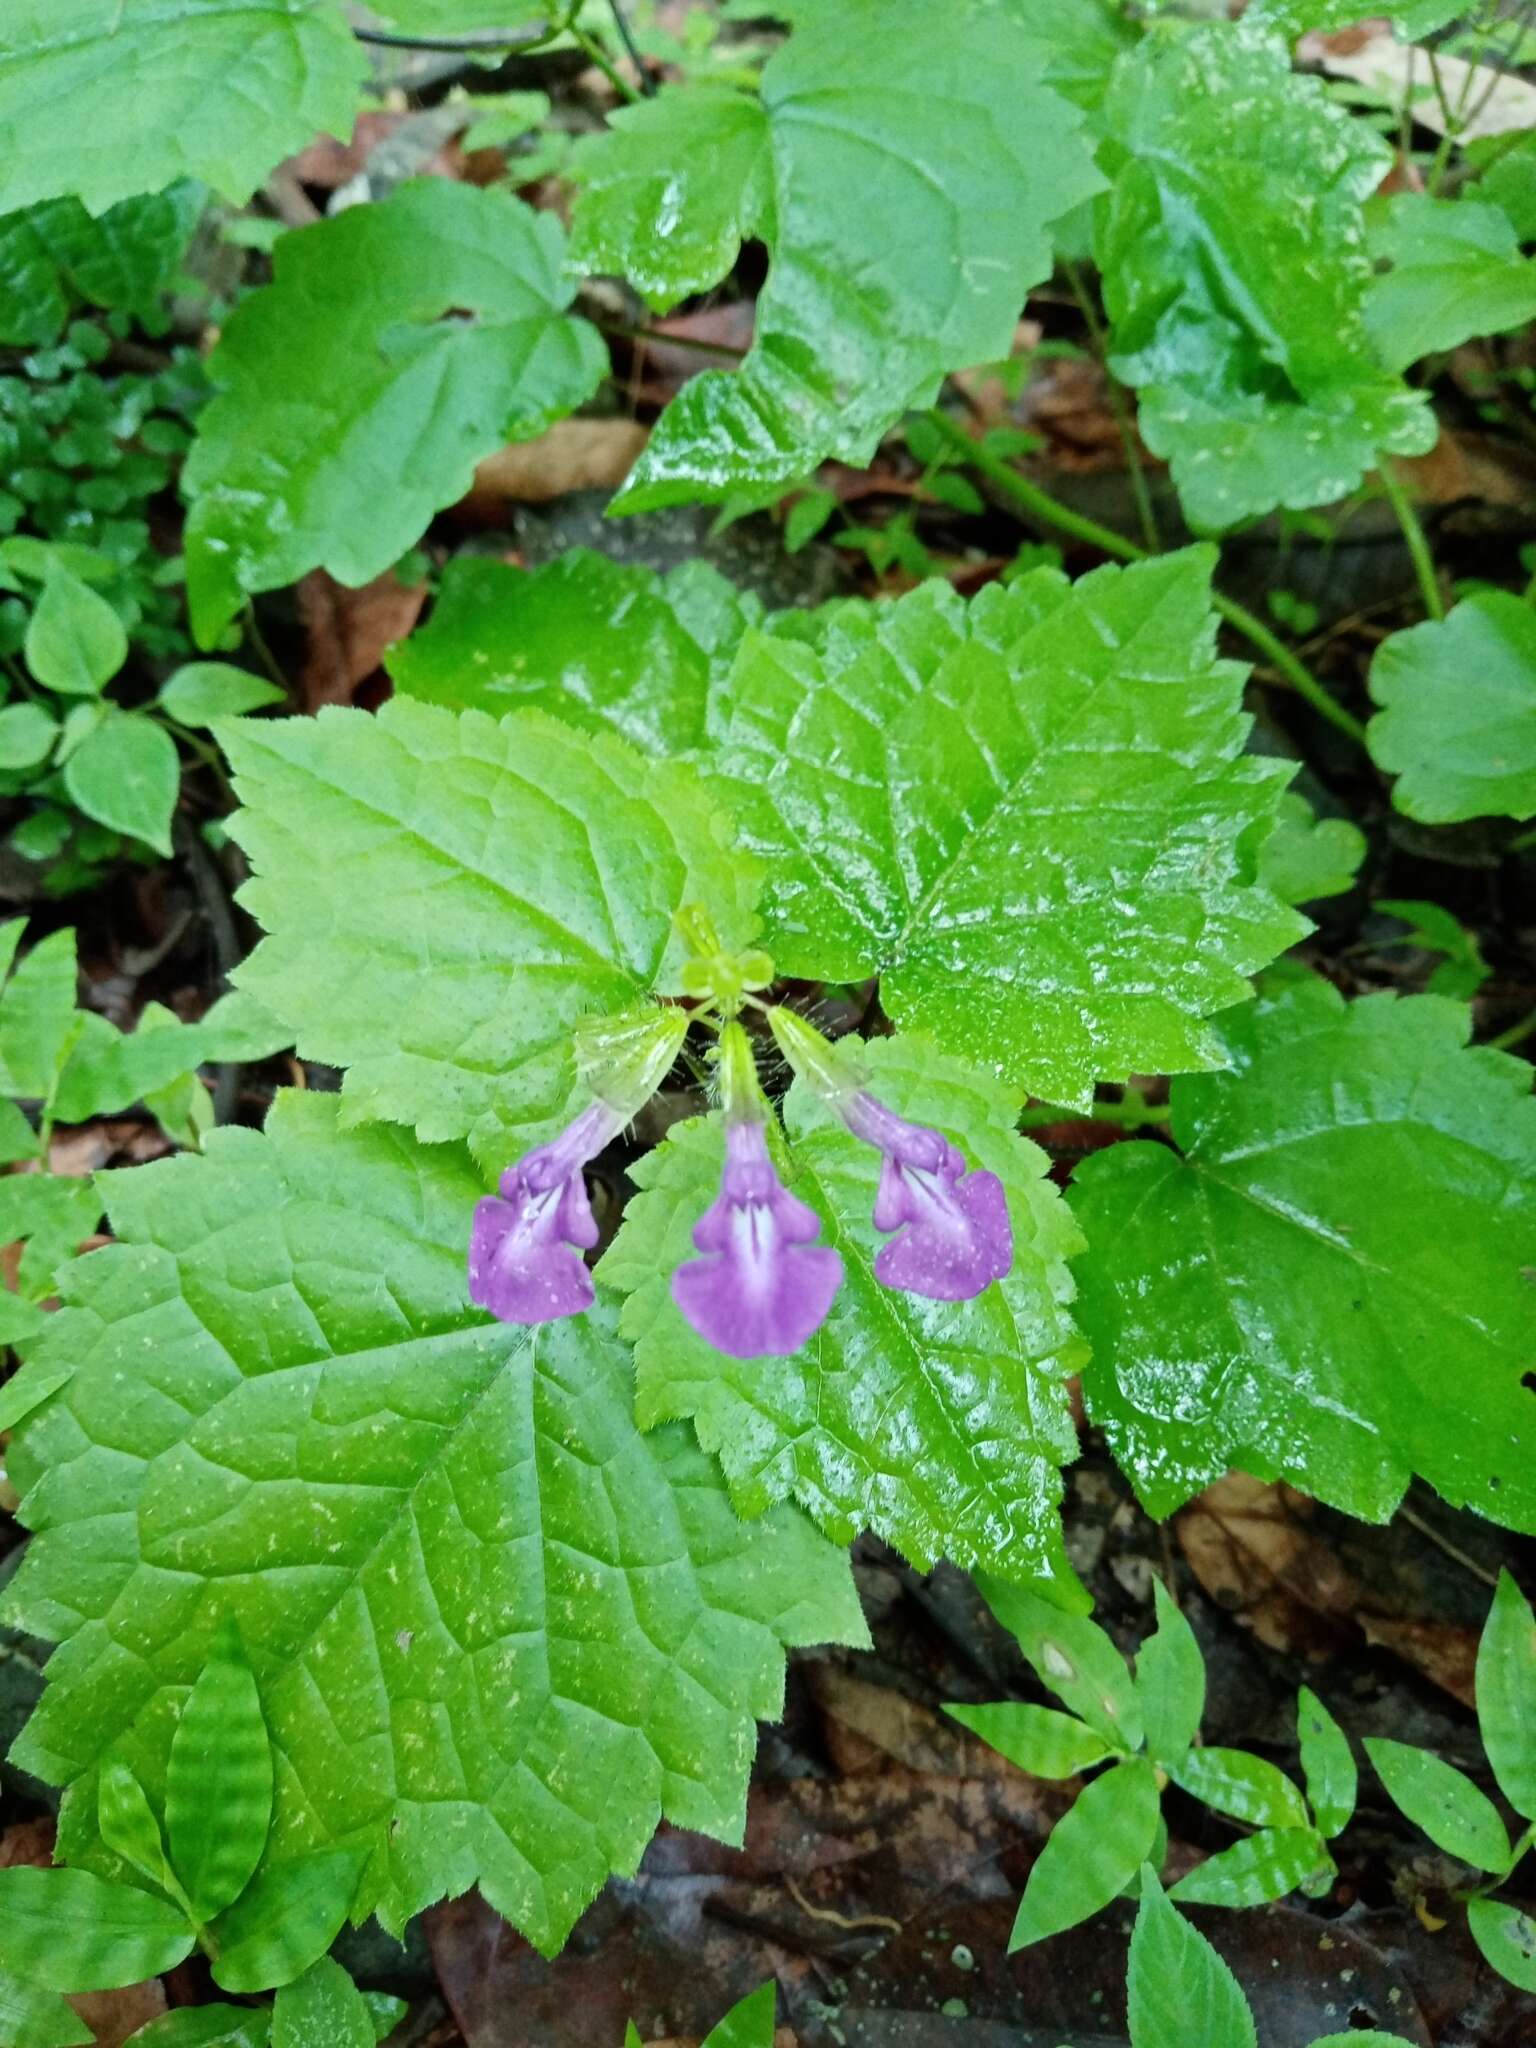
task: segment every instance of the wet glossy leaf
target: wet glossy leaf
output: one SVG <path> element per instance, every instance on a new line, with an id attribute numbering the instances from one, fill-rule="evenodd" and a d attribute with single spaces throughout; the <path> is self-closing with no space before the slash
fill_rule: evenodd
<path id="1" fill-rule="evenodd" d="M 287 585 L 320 565 L 345 584 L 364 584 L 391 566 L 419 539 L 433 514 L 468 490 L 476 462 L 508 440 L 527 440 L 590 396 L 607 364 L 596 329 L 566 314 L 575 286 L 564 273 L 565 241 L 555 216 L 530 210 L 509 194 L 437 179 L 405 184 L 383 203 L 357 207 L 278 243 L 272 285 L 247 295 L 226 325 L 208 368 L 219 394 L 203 413 L 183 479 L 193 500 L 187 533 L 189 599 L 201 643 L 211 645 L 246 593 Z"/>
<path id="2" fill-rule="evenodd" d="M 985 1574 L 977 1582 L 997 1618 L 1010 1630 L 1042 1682 L 1076 1714 L 1113 1746 L 1137 1750 L 1144 1739 L 1139 1693 L 1123 1657 L 1105 1631 L 1087 1616 L 1065 1613 L 1026 1586 L 1010 1585 Z"/>
<path id="3" fill-rule="evenodd" d="M 1465 1010 L 1438 997 L 1372 997 L 1351 1004 L 1311 977 L 1230 1018 L 1226 1033 L 1235 1072 L 1175 1082 L 1172 1130 L 1187 1156 L 1145 1141 L 1117 1145 L 1079 1167 L 1072 1200 L 1091 1247 L 1077 1267 L 1080 1318 L 1095 1354 L 1084 1383 L 1089 1409 L 1151 1512 L 1164 1515 L 1234 1465 L 1265 1477 L 1277 1475 L 1350 1514 L 1386 1520 L 1416 1471 L 1449 1498 L 1518 1529 L 1536 1530 L 1536 1404 L 1522 1380 L 1530 1354 L 1529 1240 L 1536 1215 L 1536 1115 L 1527 1065 L 1488 1050 L 1464 1051 L 1470 1023 Z"/>
<path id="4" fill-rule="evenodd" d="M 1076 1717 L 1031 1704 L 1013 1702 L 982 1705 L 948 1704 L 944 1711 L 1025 1772 L 1049 1780 L 1060 1780 L 1074 1775 L 1111 1755 L 1113 1747 L 1098 1733 Z"/>
<path id="5" fill-rule="evenodd" d="M 706 744 L 713 688 L 726 677 L 747 626 L 760 620 L 762 607 L 699 560 L 686 563 L 666 577 L 583 550 L 575 550 L 532 574 L 489 559 L 461 554 L 448 566 L 428 624 L 391 651 L 387 662 L 398 692 L 452 709 L 478 709 L 497 716 L 523 707 L 542 709 L 588 732 L 615 732 L 644 750 L 674 755 Z"/>
<path id="6" fill-rule="evenodd" d="M 706 82 L 696 86 L 668 88 L 656 97 L 616 112 L 605 133 L 582 140 L 571 159 L 571 174 L 581 187 L 573 217 L 571 260 L 580 270 L 623 276 L 658 313 L 718 284 L 733 269 L 742 241 L 752 238 L 773 242 L 775 202 L 769 116 L 757 96 Z"/>
<path id="7" fill-rule="evenodd" d="M 1509 1903 L 1488 1898 L 1474 1898 L 1468 1902 L 1468 1922 L 1475 1941 L 1489 1965 L 1507 1980 L 1524 1990 L 1536 1993 L 1536 1921 Z"/>
<path id="8" fill-rule="evenodd" d="M 1290 789 L 1282 796 L 1275 828 L 1265 842 L 1258 858 L 1258 881 L 1284 903 L 1301 905 L 1344 893 L 1354 885 L 1368 848 L 1364 834 L 1351 822 L 1340 817 L 1319 818 L 1305 797 Z"/>
<path id="9" fill-rule="evenodd" d="M 1370 673 L 1371 696 L 1381 708 L 1368 727 L 1370 750 L 1379 767 L 1399 778 L 1392 793 L 1395 807 L 1423 823 L 1447 823 L 1490 814 L 1524 819 L 1536 814 L 1536 609 L 1510 593 L 1482 593 L 1457 605 L 1445 622 L 1427 622 L 1392 635 L 1379 648 Z"/>
<path id="10" fill-rule="evenodd" d="M 1132 2048 L 1189 2048 L 1196 2041 L 1228 2048 L 1258 2048 L 1253 2019 L 1237 1980 L 1214 1948 L 1171 1904 L 1150 1869 L 1143 1873 L 1141 1903 L 1131 1943 L 1127 1982 Z"/>
<path id="11" fill-rule="evenodd" d="M 232 1620 L 222 1628 L 182 1710 L 170 1749 L 167 1776 L 166 1817 L 171 1858 L 199 1922 L 205 1924 L 234 1903 L 253 1875 L 265 1849 L 273 1808 L 273 1762 L 258 1689 Z"/>
<path id="12" fill-rule="evenodd" d="M 1254 885 L 1251 846 L 1276 807 L 1287 769 L 1243 753 L 1240 670 L 1216 658 L 1210 551 L 1194 548 L 1136 568 L 1099 570 L 1073 584 L 1046 570 L 966 604 L 932 584 L 899 603 L 824 618 L 817 644 L 752 634 L 717 702 L 718 734 L 710 765 L 749 845 L 768 859 L 768 942 L 783 973 L 855 981 L 878 970 L 889 1016 L 1051 1101 L 1087 1106 L 1095 1080 L 1209 1065 L 1223 1057 L 1206 1017 L 1247 993 L 1246 976 L 1304 933 L 1304 922 Z"/>
<path id="13" fill-rule="evenodd" d="M 1375 354 L 1363 311 L 1373 275 L 1361 209 L 1390 166 L 1390 153 L 1368 126 L 1328 100 L 1321 81 L 1297 78 L 1284 42 L 1214 23 L 1181 36 L 1151 36 L 1118 69 L 1105 110 L 1115 188 L 1100 218 L 1097 249 L 1111 322 L 1114 371 L 1141 392 L 1140 429 L 1150 449 L 1169 460 L 1187 516 L 1198 529 L 1220 529 L 1283 506 L 1301 508 L 1332 502 L 1356 487 L 1382 451 L 1424 453 L 1438 432 L 1424 398 L 1386 371 Z"/>
<path id="14" fill-rule="evenodd" d="M 76 197 L 61 198 L 0 216 L 0 276 L 7 287 L 0 308 L 0 344 L 36 348 L 57 342 L 76 303 L 141 315 L 157 310 L 161 297 L 173 288 L 205 196 L 198 186 L 184 182 L 166 191 L 125 199 L 94 219 Z"/>
<path id="15" fill-rule="evenodd" d="M 575 1083 L 569 1034 L 578 1015 L 618 1011 L 651 989 L 675 994 L 680 953 L 672 917 L 687 902 L 707 904 L 728 946 L 751 943 L 758 869 L 730 850 L 728 828 L 694 775 L 679 764 L 650 765 L 615 738 L 593 739 L 531 711 L 503 721 L 397 701 L 374 716 L 332 709 L 316 719 L 243 721 L 220 728 L 245 808 L 231 824 L 256 871 L 241 900 L 269 933 L 236 978 L 291 1028 L 304 1056 L 348 1066 L 343 1097 L 350 1115 L 410 1121 L 427 1141 L 469 1136 L 478 1155 L 497 1169 L 560 1121 Z"/>
<path id="16" fill-rule="evenodd" d="M 1318 1829 L 1327 1840 L 1339 1835 L 1354 1814 L 1358 1793 L 1358 1768 L 1346 1734 L 1320 1699 L 1307 1687 L 1300 1688 L 1298 1704 L 1298 1736 L 1307 1794 Z"/>
<path id="17" fill-rule="evenodd" d="M 1183 1757 L 1197 1736 L 1204 1713 L 1206 1694 L 1205 1664 L 1200 1647 L 1183 1612 L 1160 1578 L 1153 1579 L 1158 1626 L 1143 1642 L 1136 1656 L 1135 1685 L 1144 1721 L 1148 1754 L 1165 1766 Z"/>
<path id="18" fill-rule="evenodd" d="M 356 1895 L 365 1852 L 344 1848 L 266 1863 L 235 1903 L 220 1918 L 212 1934 L 217 1951 L 212 1975 L 221 1988 L 233 1992 L 255 1992 L 290 1983 L 323 1957 L 340 1932 Z"/>
<path id="19" fill-rule="evenodd" d="M 62 771 L 65 788 L 75 806 L 89 818 L 150 846 L 168 858 L 172 854 L 171 823 L 179 792 L 180 764 L 176 746 L 168 733 L 143 713 L 113 712 L 68 755 Z"/>
<path id="20" fill-rule="evenodd" d="M 274 2003 L 271 2026 L 271 2048 L 374 2048 L 375 2033 L 368 2007 L 345 1970 L 328 1957 L 318 1960 L 296 1981 L 279 1990 Z"/>
<path id="21" fill-rule="evenodd" d="M 1385 1738 L 1366 1737 L 1365 1748 L 1390 1797 L 1410 1820 L 1449 1854 L 1478 1869 L 1497 1874 L 1508 1867 L 1511 1847 L 1505 1826 L 1492 1802 L 1467 1775 L 1431 1751 Z"/>
<path id="22" fill-rule="evenodd" d="M 1476 1698 L 1483 1743 L 1500 1788 L 1518 1813 L 1536 1821 L 1536 1615 L 1507 1570 L 1501 1572 L 1495 1599 L 1479 1647 L 1476 1681 Z"/>
<path id="23" fill-rule="evenodd" d="M 90 2048 L 97 2038 L 93 2029 L 84 2025 L 60 1995 L 29 1983 L 0 1968 L 0 2036 L 13 2048 Z"/>
<path id="24" fill-rule="evenodd" d="M 127 655 L 127 635 L 117 613 L 105 599 L 60 564 L 52 563 L 28 624 L 24 650 L 28 668 L 37 681 L 60 694 L 85 697 L 97 696 L 123 665 Z"/>
<path id="25" fill-rule="evenodd" d="M 938 14 L 921 0 L 846 0 L 834 10 L 796 9 L 795 32 L 763 72 L 760 115 L 737 114 L 731 172 L 712 222 L 709 262 L 663 263 L 666 291 L 716 265 L 747 212 L 771 230 L 771 272 L 757 303 L 756 342 L 739 371 L 697 375 L 667 409 L 617 506 L 629 511 L 800 480 L 830 455 L 864 467 L 881 437 L 909 407 L 931 402 L 945 372 L 1007 355 L 1022 299 L 1051 269 L 1050 225 L 1100 185 L 1075 109 L 1039 83 L 1036 44 L 1001 10 L 964 0 Z M 676 177 L 631 184 L 620 235 L 590 188 L 635 159 L 638 131 L 654 155 L 663 116 L 647 113 L 586 157 L 587 208 L 617 246 L 670 249 L 679 234 Z M 749 150 L 758 122 L 765 122 L 772 168 L 771 206 Z M 716 99 L 705 113 L 719 126 Z"/>
<path id="26" fill-rule="evenodd" d="M 1315 1879 L 1334 1870 L 1324 1839 L 1312 1828 L 1263 1829 L 1204 1861 L 1171 1888 L 1170 1897 L 1183 1902 L 1238 1908 L 1268 1903 L 1298 1889 L 1313 1887 Z"/>
<path id="27" fill-rule="evenodd" d="M 666 1418 L 692 1417 L 702 1445 L 720 1457 L 738 1507 L 749 1516 L 792 1495 L 840 1542 L 870 1526 L 924 1569 L 941 1556 L 1009 1576 L 1071 1576 L 1059 1545 L 1060 1464 L 1076 1453 L 1065 1384 L 1081 1353 L 1065 1306 L 1072 1292 L 1065 1262 L 1076 1242 L 1041 1153 L 1016 1133 L 1018 1095 L 910 1035 L 868 1046 L 870 1083 L 897 1113 L 944 1130 L 973 1163 L 997 1173 L 1008 1191 L 1017 1251 L 1011 1274 L 968 1304 L 938 1303 L 879 1285 L 872 1266 L 883 1241 L 872 1222 L 881 1155 L 856 1140 L 799 1084 L 788 1097 L 785 1173 L 794 1193 L 828 1220 L 827 1238 L 844 1257 L 845 1281 L 821 1330 L 792 1358 L 726 1359 L 689 1329 L 672 1299 L 668 1277 L 691 1253 L 691 1229 L 715 1195 L 724 1156 L 717 1121 L 685 1123 L 631 1171 L 640 1189 L 598 1274 L 627 1296 L 621 1327 L 635 1345 L 641 1426 Z"/>
<path id="28" fill-rule="evenodd" d="M 59 1992 L 106 1990 L 135 1984 L 175 1966 L 193 1947 L 192 1933 L 178 1908 L 145 1892 L 109 1882 L 83 1869 L 0 1868 L 0 1966 L 39 1986 Z"/>
<path id="29" fill-rule="evenodd" d="M 1009 1943 L 1010 1953 L 1076 1925 L 1103 1909 L 1124 1891 L 1150 1854 L 1160 1815 L 1158 1780 L 1152 1765 L 1144 1758 L 1132 1758 L 1090 1782 L 1066 1815 L 1056 1823 L 1029 1875 Z"/>
<path id="30" fill-rule="evenodd" d="M 1371 223 L 1371 254 L 1392 267 L 1372 281 L 1365 315 L 1382 361 L 1399 370 L 1433 353 L 1449 350 L 1472 338 L 1505 333 L 1536 319 L 1536 260 L 1522 260 L 1516 228 L 1497 206 L 1478 200 L 1444 201 L 1419 193 L 1400 193 L 1385 201 Z"/>
<path id="31" fill-rule="evenodd" d="M 1308 1815 L 1304 1799 L 1292 1781 L 1270 1762 L 1238 1749 L 1211 1747 L 1191 1750 L 1168 1765 L 1172 1778 L 1187 1792 L 1215 1810 L 1252 1825 L 1279 1828 L 1307 1828 Z"/>
<path id="32" fill-rule="evenodd" d="M 532 1938 L 552 1950 L 613 1868 L 632 1872 L 659 1818 L 731 1837 L 741 1826 L 756 1718 L 781 1710 L 785 1642 L 865 1639 L 846 1560 L 790 1508 L 745 1525 L 686 1429 L 635 1430 L 631 1359 L 604 1310 L 529 1336 L 489 1321 L 465 1299 L 465 1239 L 482 1179 L 458 1150 L 422 1150 L 396 1129 L 341 1130 L 334 1096 L 280 1095 L 264 1135 L 226 1127 L 204 1152 L 113 1177 L 115 1244 L 76 1263 L 47 1340 L 75 1376 L 13 1435 L 7 1466 L 28 1514 L 48 1509 L 11 1592 L 12 1611 L 32 1631 L 66 1639 L 16 1761 L 51 1782 L 81 1781 L 64 1805 L 64 1844 L 72 1856 L 93 1854 L 95 1761 L 112 1752 L 158 1793 L 177 1710 L 225 1614 L 236 1614 L 280 1757 L 272 1857 L 336 1848 L 367 1858 L 358 1895 L 331 1880 L 329 1895 L 396 1926 L 433 1899 L 474 1885 Z M 124 1440 L 135 1455 L 112 1452 L 119 1532 L 108 1556 L 82 1550 L 81 1531 L 101 1509 L 81 1477 Z M 249 1907 L 275 1868 L 272 1861 L 219 1927 L 225 1981 Z"/>
<path id="33" fill-rule="evenodd" d="M 304 146 L 320 128 L 345 137 L 351 130 L 366 62 L 334 0 L 9 0 L 0 29 L 0 212 L 64 194 L 77 196 L 95 213 L 129 195 L 160 190 L 187 176 L 202 179 L 236 204 L 245 202 L 273 165 Z"/>

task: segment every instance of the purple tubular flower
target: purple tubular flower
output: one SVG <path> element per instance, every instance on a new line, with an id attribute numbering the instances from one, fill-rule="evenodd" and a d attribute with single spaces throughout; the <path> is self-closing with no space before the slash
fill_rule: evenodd
<path id="1" fill-rule="evenodd" d="M 841 1113 L 854 1135 L 878 1148 L 885 1156 L 873 1219 L 877 1230 L 897 1233 L 876 1257 L 875 1276 L 887 1287 L 943 1301 L 969 1300 L 1006 1274 L 1013 1261 L 1013 1236 L 1005 1192 L 998 1176 L 983 1170 L 968 1171 L 963 1156 L 940 1132 L 905 1121 L 865 1090 L 845 1101 Z"/>
<path id="2" fill-rule="evenodd" d="M 672 1276 L 673 1299 L 693 1329 L 716 1349 L 733 1357 L 788 1356 L 804 1345 L 824 1321 L 844 1275 L 838 1252 L 813 1245 L 821 1230 L 821 1218 L 782 1186 L 769 1157 L 763 1122 L 726 1121 L 726 1159 L 719 1197 L 694 1228 L 693 1243 L 703 1257 L 684 1264 Z"/>
<path id="3" fill-rule="evenodd" d="M 594 1287 L 580 1251 L 593 1248 L 599 1240 L 581 1170 L 622 1128 L 626 1118 L 597 1101 L 580 1114 L 555 1140 L 530 1152 L 500 1178 L 500 1196 L 481 1199 L 475 1210 L 468 1264 L 470 1298 L 504 1322 L 538 1325 L 587 1310 L 594 1301 Z"/>

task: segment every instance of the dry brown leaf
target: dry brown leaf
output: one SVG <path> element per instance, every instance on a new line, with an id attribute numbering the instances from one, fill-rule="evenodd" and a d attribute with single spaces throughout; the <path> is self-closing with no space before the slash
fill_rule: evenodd
<path id="1" fill-rule="evenodd" d="M 485 458 L 477 467 L 473 487 L 459 509 L 479 518 L 496 519 L 507 503 L 545 504 L 579 489 L 615 489 L 624 481 L 649 439 L 649 429 L 630 419 L 576 420 L 561 421 L 534 440 L 510 445 Z"/>
<path id="2" fill-rule="evenodd" d="M 1318 63 L 1329 75 L 1351 79 L 1379 91 L 1396 104 L 1411 103 L 1415 121 L 1434 134 L 1445 134 L 1447 123 L 1431 72 L 1429 55 L 1423 48 L 1398 42 L 1387 29 L 1363 36 L 1358 28 L 1333 35 L 1310 34 L 1302 39 L 1298 53 L 1304 61 Z M 1435 54 L 1444 103 L 1453 111 L 1464 106 L 1475 111 L 1460 132 L 1464 140 L 1488 137 L 1536 126 L 1536 87 L 1516 75 L 1501 76 L 1490 67 L 1472 64 L 1443 50 Z"/>
<path id="3" fill-rule="evenodd" d="M 0 1869 L 28 1866 L 46 1868 L 52 1864 L 55 1835 L 55 1826 L 51 1817 L 42 1817 L 13 1824 L 0 1833 Z"/>
<path id="4" fill-rule="evenodd" d="M 340 584 L 322 569 L 307 574 L 297 586 L 299 611 L 308 633 L 308 649 L 301 682 L 306 708 L 312 712 L 327 704 L 352 704 L 360 686 L 377 674 L 386 649 L 412 631 L 426 600 L 426 584 L 407 587 L 391 571 L 358 588 Z"/>
<path id="5" fill-rule="evenodd" d="M 95 2034 L 95 2048 L 121 2048 L 136 2031 L 167 2011 L 167 2002 L 159 1979 L 147 1983 L 110 1991 L 67 1995 L 67 2002 Z"/>
<path id="6" fill-rule="evenodd" d="M 1459 433 L 1443 425 L 1436 447 L 1425 456 L 1398 459 L 1393 466 L 1419 503 L 1439 507 L 1471 502 L 1526 511 L 1536 502 L 1536 452 L 1495 436 Z"/>
<path id="7" fill-rule="evenodd" d="M 1346 1646 L 1353 1634 L 1351 1621 L 1359 1589 L 1329 1545 L 1308 1527 L 1314 1504 L 1287 1486 L 1233 1472 L 1198 1496 L 1175 1520 L 1176 1533 L 1199 1582 L 1213 1600 L 1244 1623 L 1270 1649 L 1320 1659 Z"/>
<path id="8" fill-rule="evenodd" d="M 885 1770 L 892 1759 L 911 1772 L 980 1778 L 1016 1775 L 1013 1765 L 954 1721 L 885 1685 L 866 1681 L 830 1659 L 810 1667 L 810 1686 L 826 1719 L 825 1737 L 833 1762 L 847 1776 Z"/>

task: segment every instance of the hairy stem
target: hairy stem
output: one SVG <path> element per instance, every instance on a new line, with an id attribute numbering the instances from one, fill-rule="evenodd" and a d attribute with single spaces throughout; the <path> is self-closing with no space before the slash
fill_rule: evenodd
<path id="1" fill-rule="evenodd" d="M 1123 535 L 1063 505 L 1021 473 L 977 444 L 936 407 L 924 415 L 973 468 L 1035 523 L 1084 542 L 1125 563 L 1152 559 L 1151 553 Z M 1214 591 L 1213 603 L 1224 619 L 1266 657 L 1271 666 L 1326 720 L 1363 747 L 1366 728 L 1332 697 L 1326 688 L 1263 621 L 1238 602 Z"/>

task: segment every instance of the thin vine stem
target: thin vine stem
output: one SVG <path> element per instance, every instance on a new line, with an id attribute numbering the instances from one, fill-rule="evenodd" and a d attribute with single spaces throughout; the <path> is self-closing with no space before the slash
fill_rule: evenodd
<path id="1" fill-rule="evenodd" d="M 1379 473 L 1385 494 L 1393 510 L 1407 545 L 1428 614 L 1434 621 L 1443 621 L 1447 613 L 1432 552 L 1411 495 L 1403 483 L 1396 466 L 1390 459 L 1383 460 Z"/>
<path id="2" fill-rule="evenodd" d="M 1108 341 L 1091 294 L 1077 264 L 1068 262 L 1062 267 L 1085 322 L 1094 354 L 1105 374 L 1108 398 L 1124 450 L 1145 544 L 1151 552 L 1161 552 L 1162 540 L 1139 446 L 1135 425 L 1120 386 L 1107 368 Z"/>
<path id="3" fill-rule="evenodd" d="M 634 35 L 623 0 L 610 0 L 610 7 L 619 39 L 636 72 L 640 91 L 646 97 L 654 97 L 657 87 Z"/>
<path id="4" fill-rule="evenodd" d="M 1499 1051 L 1511 1051 L 1536 1033 L 1536 1011 L 1532 1011 L 1502 1033 L 1485 1042 L 1488 1048 Z"/>
<path id="5" fill-rule="evenodd" d="M 1010 465 L 983 449 L 937 407 L 924 415 L 972 468 L 1037 524 L 1078 539 L 1125 563 L 1153 559 L 1153 553 L 1125 536 L 1065 506 Z M 1266 657 L 1271 666 L 1326 720 L 1363 747 L 1366 742 L 1365 726 L 1341 705 L 1263 620 L 1238 602 L 1216 591 L 1212 601 L 1223 618 Z"/>
<path id="6" fill-rule="evenodd" d="M 544 27 L 529 30 L 462 36 L 423 36 L 353 27 L 354 39 L 367 45 L 408 50 L 470 55 L 515 49 L 526 50 L 539 47 L 551 40 L 561 30 Z"/>
<path id="7" fill-rule="evenodd" d="M 642 95 L 624 79 L 598 38 L 572 24 L 570 31 L 572 37 L 589 59 L 603 74 L 627 104 L 636 104 Z"/>

